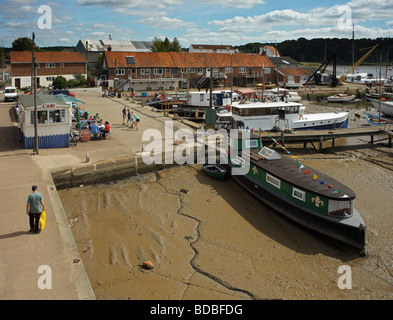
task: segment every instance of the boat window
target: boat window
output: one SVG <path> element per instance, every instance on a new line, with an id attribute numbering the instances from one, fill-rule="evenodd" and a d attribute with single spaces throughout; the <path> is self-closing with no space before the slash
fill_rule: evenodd
<path id="1" fill-rule="evenodd" d="M 292 197 L 293 197 L 304 202 L 305 201 L 305 197 L 306 193 L 303 191 L 296 188 L 293 188 Z"/>
<path id="2" fill-rule="evenodd" d="M 258 147 L 258 141 L 254 139 L 255 140 L 246 140 L 245 143 L 246 148 L 254 148 Z"/>
<path id="3" fill-rule="evenodd" d="M 280 189 L 281 183 L 281 181 L 275 177 L 267 173 L 266 176 L 266 181 L 272 185 L 278 188 L 279 189 Z"/>
<path id="4" fill-rule="evenodd" d="M 271 111 L 272 109 L 272 114 L 275 115 L 275 114 L 279 114 L 279 108 L 272 108 Z"/>
<path id="5" fill-rule="evenodd" d="M 328 209 L 328 215 L 333 217 L 342 218 L 350 217 L 353 213 L 352 211 L 353 205 L 353 201 L 349 200 L 347 201 L 329 200 Z"/>

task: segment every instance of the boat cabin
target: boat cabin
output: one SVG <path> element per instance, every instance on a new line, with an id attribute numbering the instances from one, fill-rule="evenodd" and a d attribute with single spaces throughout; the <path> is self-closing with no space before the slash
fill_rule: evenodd
<path id="1" fill-rule="evenodd" d="M 189 92 L 187 104 L 190 106 L 205 107 L 210 107 L 210 92 L 203 92 L 199 91 L 197 92 Z M 212 94 L 213 101 L 212 105 L 213 107 L 231 105 L 231 98 L 232 94 L 230 90 L 226 90 L 222 91 L 213 91 Z M 237 99 L 238 94 L 233 93 L 233 99 Z"/>
<path id="2" fill-rule="evenodd" d="M 305 108 L 302 104 L 293 102 L 255 102 L 245 101 L 247 102 L 235 103 L 232 104 L 232 116 L 235 121 L 235 128 L 253 128 L 257 129 L 261 128 L 265 130 L 272 130 L 276 125 L 277 119 L 298 120 L 300 115 L 304 113 Z"/>

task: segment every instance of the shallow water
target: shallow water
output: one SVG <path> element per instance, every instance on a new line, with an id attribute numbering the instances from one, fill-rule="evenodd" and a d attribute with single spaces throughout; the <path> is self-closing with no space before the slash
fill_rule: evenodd
<path id="1" fill-rule="evenodd" d="M 356 207 L 361 214 L 368 228 L 368 257 L 357 257 L 351 249 L 307 230 L 284 219 L 244 190 L 232 180 L 218 181 L 206 176 L 198 165 L 179 167 L 139 176 L 109 184 L 76 188 L 59 191 L 60 196 L 91 283 L 98 299 L 352 299 L 393 299 L 392 215 L 393 193 L 393 171 L 363 160 L 347 157 L 340 160 L 317 156 L 303 162 L 320 171 L 326 172 L 355 190 L 357 194 Z M 342 265 L 348 265 L 351 269 L 352 289 L 339 289 L 338 284 L 339 277 L 338 268 Z M 154 265 L 154 270 L 144 270 L 141 265 L 149 259 Z"/>

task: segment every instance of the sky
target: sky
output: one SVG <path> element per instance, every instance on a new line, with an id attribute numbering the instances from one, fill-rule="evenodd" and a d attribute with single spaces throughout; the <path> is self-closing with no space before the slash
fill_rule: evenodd
<path id="1" fill-rule="evenodd" d="M 271 43 L 303 37 L 307 39 L 320 38 L 351 38 L 353 23 L 355 27 L 355 38 L 393 37 L 393 0 L 387 0 L 294 0 L 134 0 L 69 0 L 65 1 L 17 0 L 0 0 L 0 32 L 1 46 L 11 47 L 14 40 L 20 37 L 31 37 L 34 31 L 36 38 L 36 44 L 40 47 L 62 45 L 75 47 L 80 39 L 104 39 L 120 40 L 151 41 L 156 37 L 162 39 L 178 39 L 182 47 L 188 48 L 192 44 L 208 44 L 241 45 L 253 42 Z"/>

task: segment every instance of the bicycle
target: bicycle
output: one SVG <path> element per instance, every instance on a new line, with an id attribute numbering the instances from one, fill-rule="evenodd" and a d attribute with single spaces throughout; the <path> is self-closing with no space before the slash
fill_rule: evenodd
<path id="1" fill-rule="evenodd" d="M 77 145 L 79 137 L 79 132 L 75 131 L 71 129 L 70 132 L 70 143 L 74 145 L 75 146 Z"/>

